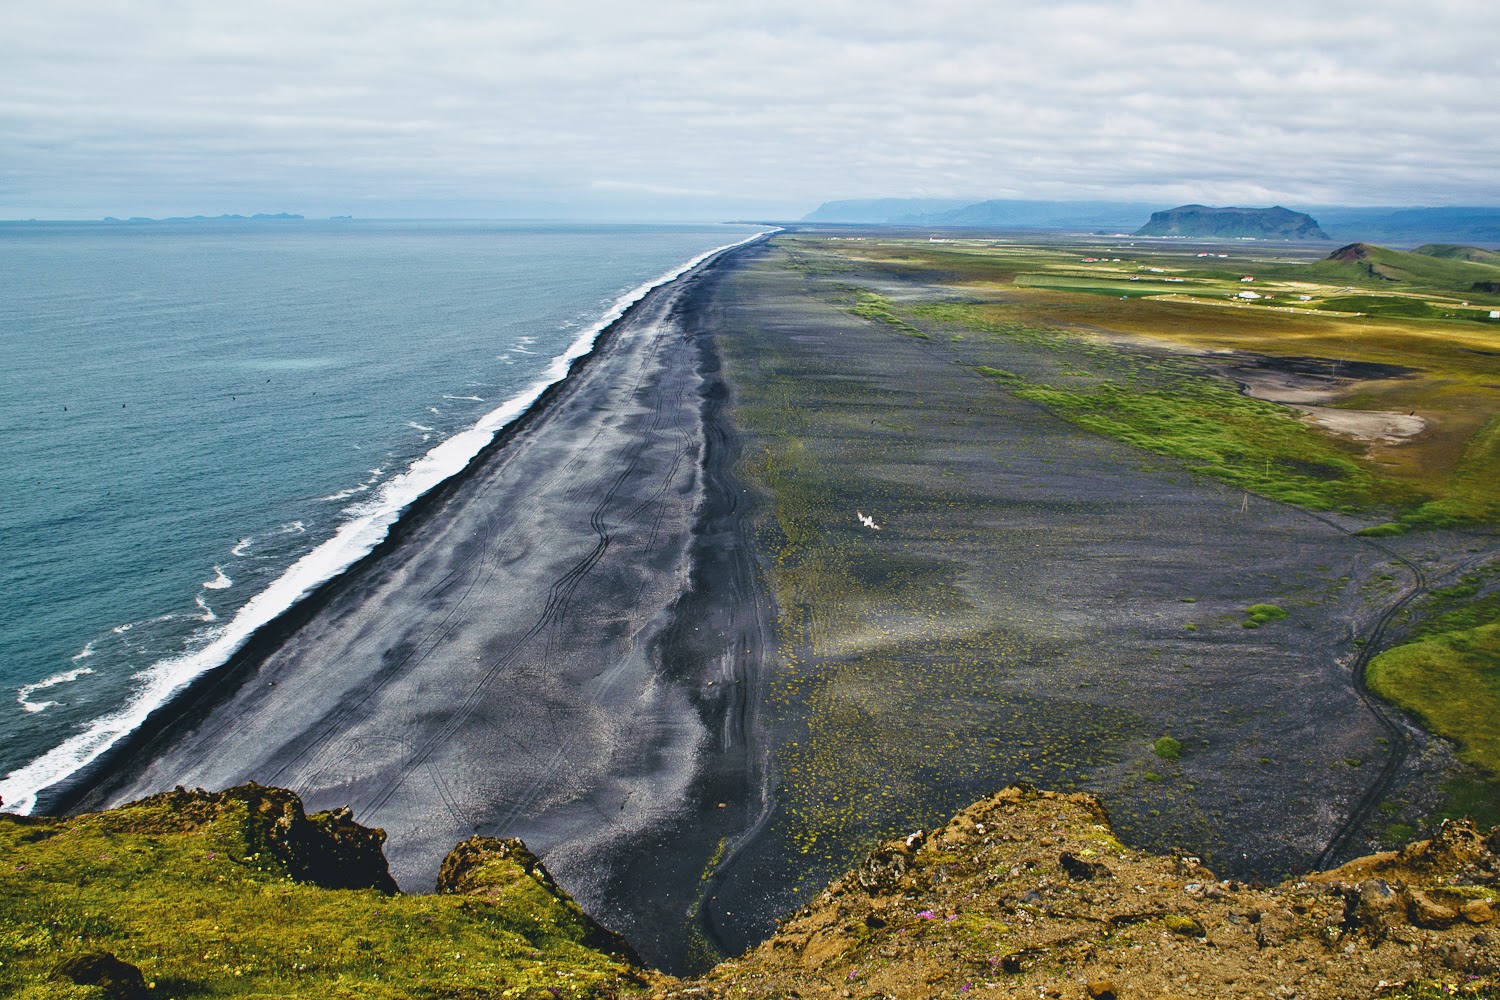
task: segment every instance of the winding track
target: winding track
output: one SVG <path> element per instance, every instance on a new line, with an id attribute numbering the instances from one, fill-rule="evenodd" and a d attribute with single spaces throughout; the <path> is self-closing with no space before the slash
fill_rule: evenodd
<path id="1" fill-rule="evenodd" d="M 1486 557 L 1477 556 L 1449 570 L 1434 582 L 1421 566 L 1387 546 L 1358 535 L 1327 517 L 1308 511 L 1313 517 L 1375 549 L 1412 573 L 1412 584 L 1377 618 L 1351 664 L 1351 679 L 1355 690 L 1370 713 L 1388 734 L 1390 748 L 1376 778 L 1350 808 L 1346 817 L 1332 834 L 1314 864 L 1314 869 L 1326 869 L 1351 852 L 1352 840 L 1368 823 L 1373 813 L 1395 785 L 1409 756 L 1412 742 L 1409 726 L 1399 711 L 1369 691 L 1366 680 L 1366 670 L 1371 660 L 1386 648 L 1385 641 L 1396 618 L 1416 600 L 1431 593 L 1436 583 L 1460 573 Z"/>

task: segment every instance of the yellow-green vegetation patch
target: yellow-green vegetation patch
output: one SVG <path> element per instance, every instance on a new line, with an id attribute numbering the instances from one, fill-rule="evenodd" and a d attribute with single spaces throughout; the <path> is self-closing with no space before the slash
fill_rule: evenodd
<path id="1" fill-rule="evenodd" d="M 1500 416 L 1489 420 L 1467 443 L 1462 455 L 1441 496 L 1426 503 L 1402 518 L 1403 522 L 1438 526 L 1457 526 L 1473 522 L 1492 523 L 1500 521 Z"/>
<path id="2" fill-rule="evenodd" d="M 1460 744 L 1460 756 L 1481 768 L 1489 777 L 1481 789 L 1465 778 L 1446 790 L 1451 811 L 1465 812 L 1486 804 L 1493 813 L 1495 782 L 1500 781 L 1500 591 L 1493 590 L 1493 582 L 1500 570 L 1492 566 L 1430 593 L 1421 608 L 1422 619 L 1412 641 L 1383 652 L 1371 661 L 1365 675 L 1370 689 L 1420 718 L 1428 727 Z"/>
<path id="3" fill-rule="evenodd" d="M 1153 743 L 1153 751 L 1159 758 L 1170 760 L 1180 759 L 1183 747 L 1180 741 L 1170 736 L 1162 736 Z"/>
<path id="4" fill-rule="evenodd" d="M 1500 776 L 1500 624 L 1489 624 L 1467 629 L 1437 633 L 1379 654 L 1367 667 L 1366 684 L 1379 695 L 1413 713 L 1430 729 L 1459 743 L 1461 757 Z"/>
<path id="5" fill-rule="evenodd" d="M 1041 403 L 1078 424 L 1152 452 L 1185 461 L 1194 470 L 1267 497 L 1316 509 L 1361 508 L 1379 499 L 1378 483 L 1344 451 L 1281 407 L 1240 395 L 1229 387 L 1205 379 L 1167 389 L 1143 389 L 1108 381 L 1086 390 L 1040 386 L 1019 390 L 1018 395 Z"/>
<path id="6" fill-rule="evenodd" d="M 1246 619 L 1240 624 L 1245 628 L 1257 628 L 1268 623 L 1285 619 L 1289 615 L 1284 609 L 1274 604 L 1258 603 L 1245 609 Z"/>
<path id="7" fill-rule="evenodd" d="M 1381 524 L 1361 529 L 1354 533 L 1359 536 L 1380 538 L 1385 537 L 1394 537 L 1407 534 L 1413 526 L 1404 522 L 1386 522 Z"/>
<path id="8" fill-rule="evenodd" d="M 1127 352 L 1102 344 L 1081 344 L 1061 333 L 988 318 L 982 306 L 963 303 L 931 303 L 912 308 L 912 315 L 931 322 L 954 324 L 1053 350 L 1079 352 L 1096 360 L 1099 371 L 1085 373 L 1069 366 L 1060 374 L 1089 376 L 1080 383 L 1061 386 L 1026 380 L 1013 372 L 980 364 L 975 370 L 1084 427 L 1153 452 L 1182 460 L 1198 472 L 1268 497 L 1316 509 L 1362 509 L 1377 503 L 1416 499 L 1403 484 L 1382 482 L 1356 459 L 1357 451 L 1301 421 L 1293 410 L 1240 394 L 1230 384 L 1196 373 L 1176 371 L 1168 361 L 1135 362 Z"/>
<path id="9" fill-rule="evenodd" d="M 885 297 L 871 292 L 860 291 L 854 305 L 849 308 L 852 313 L 863 318 L 882 323 L 892 327 L 905 335 L 921 339 L 929 339 L 927 334 L 900 318 L 892 311 L 893 303 Z"/>
<path id="10" fill-rule="evenodd" d="M 193 810 L 188 794 L 160 796 L 109 813 L 35 820 L 0 815 L 0 994 L 32 998 L 98 995 L 94 992 L 48 982 L 49 972 L 64 958 L 106 951 L 142 970 L 153 997 L 544 998 L 605 996 L 638 988 L 630 966 L 585 944 L 595 927 L 568 901 L 557 898 L 522 871 L 490 896 L 389 894 L 373 889 L 330 889 L 295 879 L 293 863 L 264 834 L 287 814 L 279 798 L 253 793 L 237 798 L 225 792 L 212 810 Z"/>

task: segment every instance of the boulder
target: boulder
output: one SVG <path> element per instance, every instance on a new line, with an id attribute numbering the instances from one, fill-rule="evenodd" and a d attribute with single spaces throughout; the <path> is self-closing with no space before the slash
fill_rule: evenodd
<path id="1" fill-rule="evenodd" d="M 1372 878 L 1345 889 L 1345 908 L 1344 925 L 1347 930 L 1362 933 L 1377 941 L 1384 938 L 1390 931 L 1405 924 L 1407 905 L 1404 894 L 1382 879 Z"/>
<path id="2" fill-rule="evenodd" d="M 1408 892 L 1409 899 L 1408 912 L 1412 923 L 1425 928 L 1440 929 L 1450 926 L 1459 919 L 1459 911 L 1435 900 L 1422 891 L 1413 889 Z"/>

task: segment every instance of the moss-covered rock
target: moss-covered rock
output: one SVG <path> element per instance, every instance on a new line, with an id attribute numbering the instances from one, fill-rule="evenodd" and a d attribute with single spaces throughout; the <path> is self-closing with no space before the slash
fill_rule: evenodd
<path id="1" fill-rule="evenodd" d="M 439 894 L 466 894 L 495 901 L 518 900 L 561 907 L 571 914 L 580 933 L 579 943 L 633 964 L 640 964 L 640 960 L 625 938 L 604 927 L 583 911 L 568 893 L 559 887 L 539 858 L 518 839 L 474 836 L 458 844 L 443 860 L 435 889 Z"/>
<path id="2" fill-rule="evenodd" d="M 384 833 L 358 825 L 346 810 L 307 815 L 296 794 L 248 784 L 221 792 L 176 790 L 109 811 L 64 818 L 28 818 L 0 814 L 0 995 L 37 1000 L 100 1000 L 110 988 L 102 980 L 83 986 L 89 969 L 104 968 L 99 952 L 140 971 L 145 997 L 181 997 L 516 998 L 548 1000 L 629 994 L 644 989 L 642 974 L 618 952 L 593 946 L 616 943 L 551 882 L 529 851 L 511 858 L 484 855 L 473 894 L 403 895 L 394 891 L 381 849 Z"/>

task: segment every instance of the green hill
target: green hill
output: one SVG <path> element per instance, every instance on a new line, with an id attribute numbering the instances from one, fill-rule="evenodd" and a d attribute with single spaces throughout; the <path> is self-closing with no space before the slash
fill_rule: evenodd
<path id="1" fill-rule="evenodd" d="M 1433 243 L 1418 247 L 1411 252 L 1441 259 L 1460 260 L 1500 267 L 1500 252 L 1485 249 L 1477 247 L 1458 244 Z"/>
<path id="2" fill-rule="evenodd" d="M 1354 243 L 1340 248 L 1307 269 L 1311 274 L 1329 280 L 1375 287 L 1399 286 L 1402 291 L 1428 290 L 1467 295 L 1483 283 L 1496 281 L 1496 267 L 1454 257 L 1402 251 L 1365 243 Z"/>

